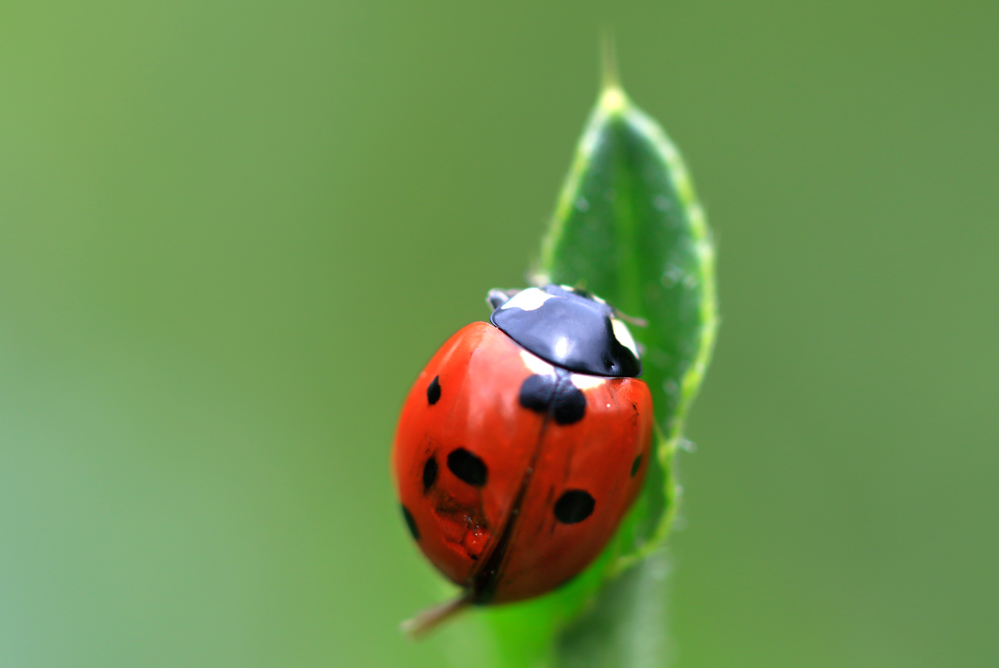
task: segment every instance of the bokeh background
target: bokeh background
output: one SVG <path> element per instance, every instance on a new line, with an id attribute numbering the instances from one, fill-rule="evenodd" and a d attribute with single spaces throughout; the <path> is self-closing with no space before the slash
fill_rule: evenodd
<path id="1" fill-rule="evenodd" d="M 332 2 L 43 0 L 0 5 L 0 665 L 15 667 L 439 666 L 446 652 L 441 637 L 413 646 L 395 625 L 439 595 L 433 576 L 405 537 L 389 479 L 388 451 L 401 398 L 429 355 L 461 324 L 484 317 L 487 288 L 521 286 L 597 88 L 598 36 L 604 25 L 615 29 L 624 82 L 637 103 L 661 121 L 686 154 L 718 239 L 722 325 L 714 364 L 688 427 L 698 451 L 682 456 L 683 528 L 672 538 L 671 623 L 678 667 L 993 667 L 999 664 L 999 440 L 997 436 L 999 289 L 999 4 L 973 1 L 690 2 Z"/>

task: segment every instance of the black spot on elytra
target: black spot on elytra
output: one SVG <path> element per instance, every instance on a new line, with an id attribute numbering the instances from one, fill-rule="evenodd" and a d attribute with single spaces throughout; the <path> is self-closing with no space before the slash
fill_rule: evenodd
<path id="1" fill-rule="evenodd" d="M 560 384 L 556 394 L 554 412 L 555 421 L 562 425 L 574 424 L 584 417 L 586 406 L 586 396 L 568 380 Z"/>
<path id="2" fill-rule="evenodd" d="M 438 473 L 438 466 L 435 457 L 431 456 L 426 463 L 424 467 L 422 478 L 425 493 L 433 485 L 436 480 Z"/>
<path id="3" fill-rule="evenodd" d="M 420 539 L 420 535 L 414 518 L 408 509 L 404 505 L 400 505 L 407 526 L 414 540 L 419 541 Z"/>
<path id="4" fill-rule="evenodd" d="M 461 480 L 471 485 L 478 487 L 485 485 L 487 477 L 487 468 L 484 462 L 477 456 L 462 447 L 455 450 L 448 455 L 447 464 L 450 471 Z"/>
<path id="5" fill-rule="evenodd" d="M 429 385 L 427 389 L 427 398 L 430 405 L 436 404 L 440 398 L 441 394 L 441 387 L 439 381 L 439 376 L 435 376 L 433 380 Z"/>
<path id="6" fill-rule="evenodd" d="M 631 477 L 635 476 L 639 470 L 642 462 L 642 454 L 639 454 L 635 459 L 632 465 L 631 470 Z"/>
<path id="7" fill-rule="evenodd" d="M 547 411 L 555 394 L 556 377 L 548 375 L 535 374 L 530 376 L 522 383 L 519 396 L 519 402 L 523 407 L 536 412 L 542 413 Z"/>
<path id="8" fill-rule="evenodd" d="M 588 492 L 581 490 L 568 490 L 561 495 L 555 505 L 554 513 L 558 521 L 567 524 L 573 524 L 583 521 L 591 515 L 594 509 L 595 501 Z"/>
<path id="9" fill-rule="evenodd" d="M 526 379 L 520 389 L 519 400 L 522 407 L 541 413 L 551 410 L 556 422 L 562 425 L 572 424 L 582 419 L 586 408 L 586 398 L 582 391 L 575 387 L 567 374 L 558 377 L 550 375 L 534 374 Z"/>

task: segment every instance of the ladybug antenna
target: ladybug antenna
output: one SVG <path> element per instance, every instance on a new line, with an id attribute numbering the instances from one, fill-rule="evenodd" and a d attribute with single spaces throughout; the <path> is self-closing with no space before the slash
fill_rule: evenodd
<path id="1" fill-rule="evenodd" d="M 643 328 L 648 326 L 648 320 L 641 318 L 627 315 L 616 309 L 614 309 L 615 316 L 620 320 L 630 325 Z"/>
<path id="2" fill-rule="evenodd" d="M 411 640 L 417 640 L 423 637 L 443 622 L 449 619 L 469 606 L 472 601 L 472 592 L 466 592 L 459 597 L 422 611 L 415 617 L 400 624 L 401 629 Z"/>
<path id="3" fill-rule="evenodd" d="M 492 289 L 489 292 L 486 300 L 492 310 L 494 310 L 500 307 L 520 291 L 515 289 L 511 290 Z"/>

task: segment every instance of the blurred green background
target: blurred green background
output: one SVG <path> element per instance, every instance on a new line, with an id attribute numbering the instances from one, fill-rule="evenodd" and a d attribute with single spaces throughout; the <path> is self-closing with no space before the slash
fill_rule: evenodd
<path id="1" fill-rule="evenodd" d="M 389 478 L 388 452 L 398 408 L 412 380 L 438 345 L 465 322 L 484 318 L 487 288 L 521 286 L 597 88 L 598 33 L 613 25 L 625 84 L 638 104 L 662 122 L 688 158 L 719 243 L 722 324 L 715 362 L 687 430 L 699 449 L 681 458 L 684 528 L 672 540 L 671 628 L 679 668 L 999 666 L 998 397 L 999 4 L 956 2 L 496 3 L 432 2 L 41 2 L 0 5 L 0 666 L 229 666 L 438 666 L 448 650 L 441 636 L 413 646 L 395 625 L 439 596 L 435 580 L 405 536 Z"/>

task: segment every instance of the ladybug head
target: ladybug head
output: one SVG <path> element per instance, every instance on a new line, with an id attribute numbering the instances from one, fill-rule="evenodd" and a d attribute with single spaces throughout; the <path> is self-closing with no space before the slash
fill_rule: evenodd
<path id="1" fill-rule="evenodd" d="M 527 350 L 550 363 L 574 372 L 608 377 L 637 377 L 641 375 L 641 364 L 635 342 L 626 324 L 616 316 L 614 309 L 601 299 L 585 291 L 558 285 L 549 285 L 541 288 L 531 288 L 518 292 L 490 291 L 488 300 L 494 309 L 489 321 Z"/>

